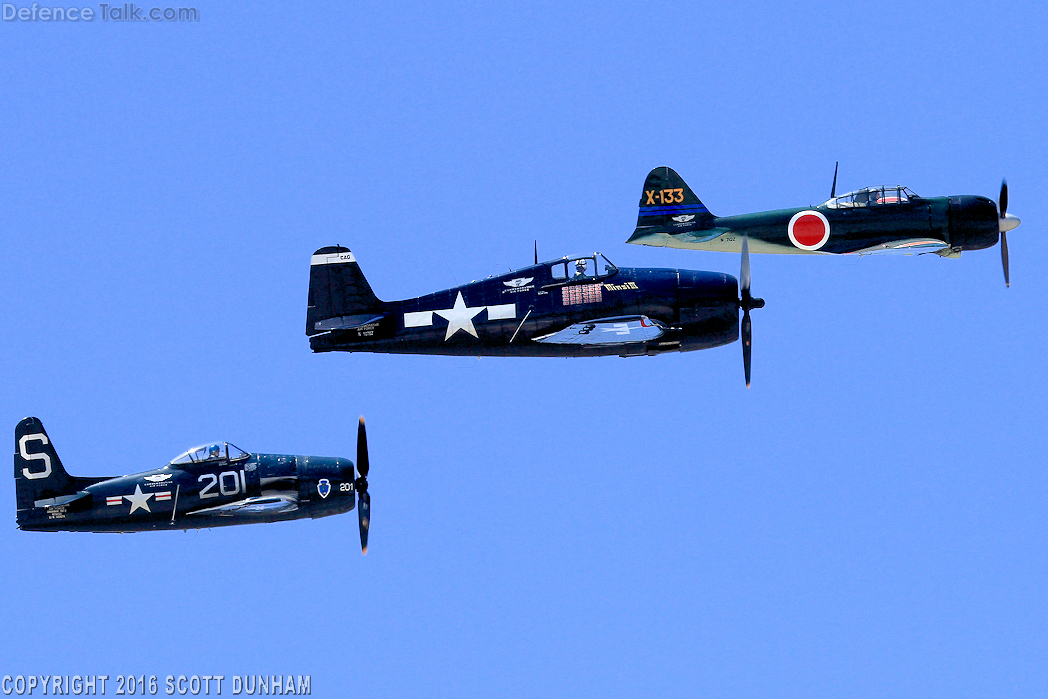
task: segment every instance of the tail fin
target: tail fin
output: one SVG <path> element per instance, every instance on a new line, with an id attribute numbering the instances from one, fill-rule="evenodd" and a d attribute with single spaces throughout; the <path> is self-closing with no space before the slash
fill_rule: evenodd
<path id="1" fill-rule="evenodd" d="M 630 242 L 639 241 L 656 233 L 677 234 L 712 227 L 715 218 L 676 172 L 668 167 L 658 167 L 651 171 L 647 177 L 639 204 L 639 214 L 637 227 Z"/>
<path id="2" fill-rule="evenodd" d="M 306 329 L 306 335 L 314 335 L 329 329 L 355 327 L 374 320 L 385 313 L 385 304 L 376 297 L 361 271 L 351 251 L 341 246 L 331 246 L 319 249 L 312 255 L 311 264 Z"/>
<path id="3" fill-rule="evenodd" d="M 72 477 L 66 472 L 40 420 L 34 416 L 22 420 L 15 428 L 14 472 L 17 502 L 17 518 L 20 524 L 28 519 L 37 501 L 56 498 L 76 492 L 81 486 L 80 479 Z"/>

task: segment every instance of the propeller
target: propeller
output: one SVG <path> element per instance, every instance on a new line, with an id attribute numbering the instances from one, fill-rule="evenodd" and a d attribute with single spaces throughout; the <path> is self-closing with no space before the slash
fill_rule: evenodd
<path id="1" fill-rule="evenodd" d="M 360 476 L 354 481 L 354 488 L 357 494 L 358 502 L 357 506 L 360 537 L 362 552 L 365 556 L 367 552 L 368 536 L 370 520 L 370 499 L 368 488 L 367 476 L 369 469 L 367 442 L 364 417 L 360 416 L 358 425 L 356 469 Z"/>
<path id="2" fill-rule="evenodd" d="M 1009 259 L 1006 235 L 1006 231 L 1013 227 L 1005 225 L 1008 218 L 1006 211 L 1008 202 L 1008 189 L 1006 180 L 1002 180 L 999 202 L 999 219 L 1001 251 L 1003 270 L 1006 283 L 1006 287 L 1010 287 L 1009 268 Z"/>
<path id="3" fill-rule="evenodd" d="M 742 247 L 742 257 L 740 277 L 740 288 L 741 298 L 739 303 L 743 311 L 743 315 L 741 327 L 741 335 L 746 385 L 749 389 L 751 382 L 751 366 L 752 328 L 750 314 L 750 310 L 754 308 L 764 308 L 765 300 L 758 298 L 753 298 L 750 291 L 751 279 L 748 246 L 748 236 L 744 235 Z"/>

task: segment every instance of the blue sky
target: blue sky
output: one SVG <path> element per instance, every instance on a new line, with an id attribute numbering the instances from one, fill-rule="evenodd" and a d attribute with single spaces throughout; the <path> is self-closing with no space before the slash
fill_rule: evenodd
<path id="1" fill-rule="evenodd" d="M 0 499 L 11 507 L 3 547 L 0 674 L 311 674 L 314 696 L 833 696 L 1038 696 L 1048 691 L 1045 425 L 1046 251 L 1037 244 L 1046 215 L 1047 9 L 1040 3 L 651 3 L 391 4 L 201 4 L 199 23 L 1 23 L 0 228 L 8 261 L 0 281 L 3 422 L 40 416 L 71 473 L 110 476 L 158 467 L 190 445 L 223 438 L 251 451 L 353 456 L 357 415 L 369 420 L 373 523 L 369 556 L 359 556 L 354 517 L 205 531 L 128 535 L 30 534 L 15 529 L 13 481 L 0 479 Z M 543 258 L 600 250 L 618 265 L 739 271 L 737 256 L 627 246 L 644 177 L 654 166 L 673 166 L 715 214 L 734 214 L 824 201 L 839 159 L 839 191 L 896 181 L 923 195 L 996 194 L 1004 176 L 1022 226 L 1010 235 L 1012 288 L 1004 287 L 997 248 L 960 258 L 754 256 L 753 289 L 768 305 L 754 314 L 754 388 L 744 390 L 740 347 L 634 359 L 482 359 L 310 353 L 303 329 L 310 253 L 335 242 L 352 248 L 379 298 L 411 297 L 529 263 L 534 239 Z"/>

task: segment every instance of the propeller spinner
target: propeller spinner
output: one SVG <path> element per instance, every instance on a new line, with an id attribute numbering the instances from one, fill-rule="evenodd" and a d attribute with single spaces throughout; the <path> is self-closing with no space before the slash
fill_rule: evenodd
<path id="1" fill-rule="evenodd" d="M 751 279 L 748 246 L 748 237 L 744 235 L 742 246 L 742 256 L 740 278 L 740 291 L 741 297 L 739 302 L 743 312 L 740 335 L 742 342 L 745 378 L 747 389 L 751 383 L 751 364 L 752 330 L 750 310 L 754 308 L 763 308 L 766 302 L 762 299 L 752 297 L 750 290 Z"/>
<path id="2" fill-rule="evenodd" d="M 362 552 L 366 556 L 370 518 L 370 497 L 368 491 L 367 476 L 369 469 L 367 442 L 364 417 L 360 416 L 358 427 L 356 468 L 359 476 L 354 482 L 354 488 L 357 494 L 358 501 L 357 505 L 359 529 Z"/>

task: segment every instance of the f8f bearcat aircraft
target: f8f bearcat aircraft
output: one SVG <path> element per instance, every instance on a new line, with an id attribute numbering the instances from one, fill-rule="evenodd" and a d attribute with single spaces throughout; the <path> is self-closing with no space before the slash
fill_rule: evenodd
<path id="1" fill-rule="evenodd" d="M 933 252 L 945 257 L 959 257 L 962 251 L 990 248 L 1000 240 L 1005 283 L 1010 286 L 1006 232 L 1020 225 L 1020 219 L 1007 213 L 1008 185 L 1003 181 L 998 203 L 983 196 L 963 195 L 925 198 L 900 185 L 868 187 L 836 196 L 836 169 L 829 199 L 819 205 L 723 217 L 713 216 L 677 173 L 668 167 L 658 167 L 648 175 L 641 195 L 637 227 L 628 242 L 633 244 L 716 251 L 739 252 L 744 235 L 754 253 L 868 254 L 889 252 L 916 253 Z"/>
<path id="2" fill-rule="evenodd" d="M 732 343 L 739 337 L 739 309 L 743 309 L 743 346 L 749 386 L 749 310 L 765 304 L 749 295 L 748 260 L 744 254 L 742 290 L 734 277 L 721 273 L 673 269 L 618 268 L 599 253 L 538 263 L 528 267 L 417 298 L 387 302 L 377 299 L 350 249 L 334 245 L 318 250 L 312 255 L 306 328 L 313 352 L 341 351 L 480 356 L 576 357 L 610 355 L 635 356 L 704 349 Z"/>
<path id="3" fill-rule="evenodd" d="M 359 498 L 358 519 L 362 551 L 366 554 L 370 517 L 367 444 L 363 417 L 358 424 L 357 464 L 343 458 L 247 453 L 225 441 L 189 449 L 161 468 L 118 477 L 77 477 L 68 475 L 39 418 L 29 417 L 16 425 L 14 463 L 18 528 L 31 531 L 131 532 L 176 529 L 192 529 L 327 516 L 351 511 Z"/>

